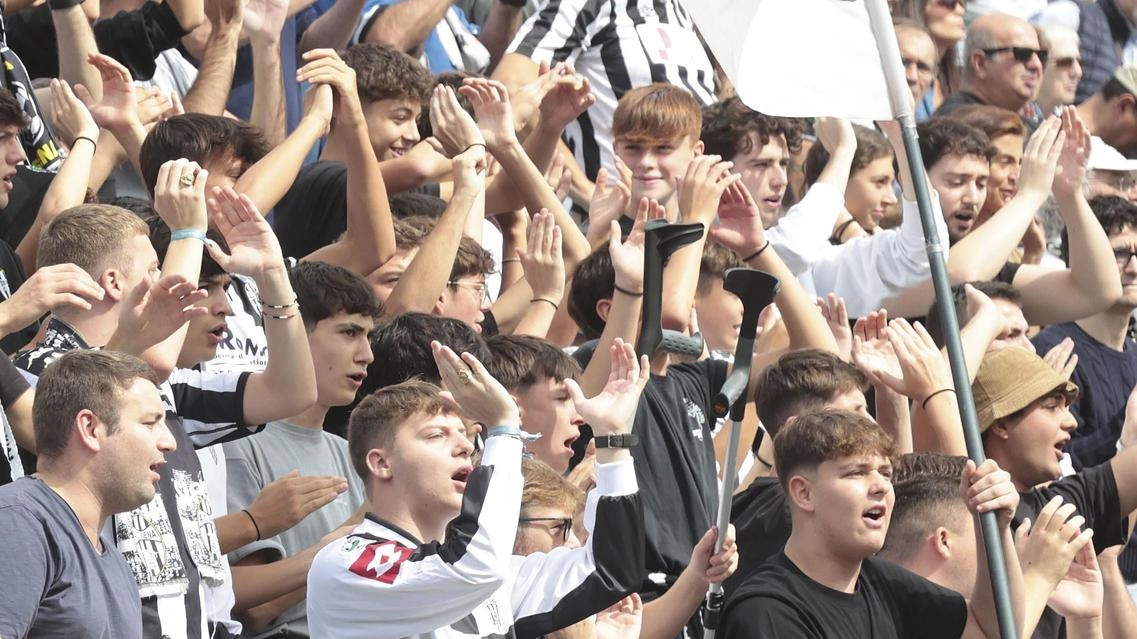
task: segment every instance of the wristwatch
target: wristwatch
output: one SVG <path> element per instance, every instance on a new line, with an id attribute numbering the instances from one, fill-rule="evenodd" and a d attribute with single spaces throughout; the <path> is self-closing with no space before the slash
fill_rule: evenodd
<path id="1" fill-rule="evenodd" d="M 638 435 L 633 433 L 625 433 L 623 434 L 617 434 L 594 437 L 596 448 L 630 448 L 638 445 L 639 441 Z"/>

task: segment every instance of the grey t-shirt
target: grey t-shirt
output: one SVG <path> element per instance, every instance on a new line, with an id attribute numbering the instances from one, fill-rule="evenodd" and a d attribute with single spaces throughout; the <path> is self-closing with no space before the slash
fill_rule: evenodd
<path id="1" fill-rule="evenodd" d="M 224 444 L 226 461 L 229 513 L 238 512 L 253 502 L 264 486 L 296 469 L 301 476 L 338 475 L 348 479 L 349 490 L 330 503 L 312 513 L 295 526 L 277 536 L 241 547 L 228 555 L 233 563 L 261 550 L 270 550 L 282 557 L 295 555 L 316 543 L 324 536 L 344 523 L 363 503 L 364 493 L 361 481 L 352 469 L 346 440 L 334 434 L 279 421 L 269 423 L 263 431 L 251 437 Z M 277 617 L 263 636 L 286 626 L 292 632 L 307 636 L 306 602 L 302 601 Z"/>
<path id="2" fill-rule="evenodd" d="M 0 613 L 0 637 L 24 637 L 74 639 L 142 639 L 141 605 L 135 580 L 126 562 L 109 537 L 102 537 L 103 554 L 94 548 L 71 507 L 54 491 L 37 478 L 25 477 L 0 488 L 0 529 L 4 535 L 0 545 Z"/>

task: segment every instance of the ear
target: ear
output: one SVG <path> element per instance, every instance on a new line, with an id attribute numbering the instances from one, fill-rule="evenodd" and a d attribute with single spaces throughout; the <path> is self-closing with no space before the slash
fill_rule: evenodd
<path id="1" fill-rule="evenodd" d="M 951 532 L 942 526 L 935 529 L 930 538 L 933 548 L 936 553 L 942 560 L 947 561 L 952 558 L 952 548 L 954 541 L 951 537 Z"/>
<path id="2" fill-rule="evenodd" d="M 75 415 L 73 422 L 73 428 L 78 437 L 79 442 L 84 448 L 92 453 L 100 452 L 102 439 L 106 434 L 106 426 L 90 409 L 84 409 Z"/>
<path id="3" fill-rule="evenodd" d="M 702 140 L 697 140 L 694 145 L 694 153 L 697 155 L 703 155 L 705 148 L 705 146 Z"/>
<path id="4" fill-rule="evenodd" d="M 366 456 L 366 463 L 369 470 L 370 474 L 382 480 L 390 480 L 392 477 L 392 470 L 386 457 L 386 451 L 383 449 L 370 449 Z"/>
<path id="5" fill-rule="evenodd" d="M 1002 440 L 1008 440 L 1010 436 L 1010 427 L 1007 420 L 1004 418 L 996 420 L 988 430 L 988 437 L 993 439 Z"/>
<path id="6" fill-rule="evenodd" d="M 114 302 L 121 302 L 125 297 L 127 292 L 124 288 L 124 278 L 122 273 L 115 268 L 105 270 L 98 280 L 99 285 L 105 290 L 107 299 Z"/>
<path id="7" fill-rule="evenodd" d="M 810 481 L 800 474 L 794 474 L 788 482 L 787 493 L 794 505 L 804 512 L 811 513 L 815 511 L 815 505 L 812 500 L 812 493 Z"/>
<path id="8" fill-rule="evenodd" d="M 972 50 L 968 58 L 968 62 L 974 74 L 981 79 L 986 77 L 986 67 L 988 60 L 987 56 L 981 51 L 977 49 Z"/>
<path id="9" fill-rule="evenodd" d="M 612 299 L 602 299 L 597 301 L 595 308 L 595 311 L 598 316 L 606 325 L 612 302 Z"/>

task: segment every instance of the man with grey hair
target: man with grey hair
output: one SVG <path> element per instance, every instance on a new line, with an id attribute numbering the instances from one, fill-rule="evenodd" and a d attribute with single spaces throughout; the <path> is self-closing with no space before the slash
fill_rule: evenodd
<path id="1" fill-rule="evenodd" d="M 1032 131 L 1041 122 L 1043 113 L 1034 100 L 1041 85 L 1043 70 L 1049 53 L 1040 47 L 1038 34 L 1034 27 L 1023 19 L 1006 14 L 995 13 L 980 17 L 972 23 L 965 42 L 967 54 L 961 90 L 948 97 L 937 111 L 935 115 L 946 115 L 964 106 L 975 104 L 987 104 L 1017 112 Z"/>

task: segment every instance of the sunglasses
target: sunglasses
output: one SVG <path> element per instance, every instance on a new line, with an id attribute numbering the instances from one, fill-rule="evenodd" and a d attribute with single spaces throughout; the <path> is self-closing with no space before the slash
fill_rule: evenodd
<path id="1" fill-rule="evenodd" d="M 1041 64 L 1045 65 L 1048 59 L 1048 50 L 1042 49 L 1034 49 L 1027 47 L 1002 47 L 998 48 L 983 49 L 983 53 L 989 57 L 999 53 L 1010 51 L 1017 62 L 1024 64 L 1029 63 L 1033 56 L 1037 55 Z"/>
<path id="2" fill-rule="evenodd" d="M 950 11 L 954 11 L 957 6 L 961 6 L 966 7 L 966 0 L 935 0 L 935 4 L 936 4 Z"/>

